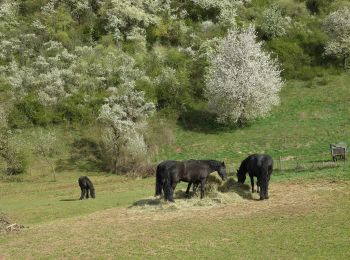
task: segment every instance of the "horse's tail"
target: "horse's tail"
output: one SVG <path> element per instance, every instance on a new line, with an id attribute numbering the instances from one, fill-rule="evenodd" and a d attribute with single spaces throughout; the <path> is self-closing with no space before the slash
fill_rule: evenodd
<path id="1" fill-rule="evenodd" d="M 156 179 L 155 192 L 155 196 L 162 195 L 162 186 L 163 186 L 161 173 L 160 171 L 160 167 L 158 164 L 156 171 Z"/>

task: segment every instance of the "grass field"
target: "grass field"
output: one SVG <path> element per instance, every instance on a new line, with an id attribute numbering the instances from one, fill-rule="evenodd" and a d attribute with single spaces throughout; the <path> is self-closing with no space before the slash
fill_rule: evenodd
<path id="1" fill-rule="evenodd" d="M 136 179 L 96 172 L 84 172 L 76 170 L 65 170 L 58 172 L 56 182 L 51 182 L 51 175 L 43 174 L 44 168 L 34 167 L 31 174 L 12 179 L 4 178 L 0 179 L 0 211 L 6 213 L 13 222 L 20 223 L 28 227 L 17 232 L 0 236 L 0 259 L 75 258 L 103 259 L 107 258 L 120 259 L 168 258 L 245 259 L 294 259 L 299 258 L 316 259 L 345 259 L 350 257 L 350 199 L 350 165 L 341 163 L 333 167 L 326 165 L 310 169 L 306 168 L 273 172 L 269 200 L 261 202 L 253 199 L 241 199 L 230 203 L 182 209 L 174 208 L 148 210 L 132 204 L 150 198 L 154 192 L 154 178 Z M 198 118 L 178 123 L 175 130 L 176 142 L 162 149 L 156 161 L 167 159 L 210 158 L 228 161 L 229 173 L 234 172 L 242 158 L 253 152 L 263 152 L 271 154 L 275 158 L 291 158 L 290 163 L 316 163 L 330 160 L 329 143 L 342 141 L 350 143 L 350 74 L 329 78 L 329 84 L 322 86 L 297 82 L 288 82 L 282 93 L 282 103 L 270 116 L 242 129 L 229 129 L 219 126 L 209 129 L 210 122 L 202 123 L 206 114 L 198 113 Z M 78 201 L 80 193 L 77 180 L 80 175 L 89 175 L 95 184 L 97 199 Z M 182 183 L 178 189 L 186 187 Z"/>

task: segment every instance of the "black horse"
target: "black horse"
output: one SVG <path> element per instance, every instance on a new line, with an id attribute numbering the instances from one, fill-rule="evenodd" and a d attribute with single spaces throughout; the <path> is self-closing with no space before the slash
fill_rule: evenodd
<path id="1" fill-rule="evenodd" d="M 268 199 L 268 189 L 270 177 L 272 173 L 273 169 L 273 159 L 268 155 L 253 154 L 249 156 L 243 160 L 237 173 L 237 178 L 239 183 L 244 183 L 246 178 L 246 173 L 248 172 L 251 180 L 252 192 L 254 192 L 254 176 L 257 177 L 257 192 L 259 192 L 259 185 L 260 187 L 260 200 Z"/>
<path id="2" fill-rule="evenodd" d="M 173 194 L 176 187 L 177 183 L 181 181 L 189 183 L 186 192 L 188 195 L 190 187 L 193 183 L 195 189 L 201 183 L 201 200 L 204 196 L 204 188 L 207 178 L 210 173 L 217 171 L 220 176 L 223 180 L 226 178 L 226 170 L 225 163 L 220 161 L 212 160 L 198 160 L 176 161 L 166 160 L 168 161 L 164 161 L 157 166 L 156 177 L 156 189 L 155 196 L 160 195 L 164 192 L 165 200 L 168 200 L 174 203 Z"/>
<path id="3" fill-rule="evenodd" d="M 93 185 L 90 179 L 86 176 L 81 176 L 78 180 L 79 185 L 81 189 L 81 195 L 80 200 L 84 199 L 84 197 L 89 198 L 89 191 L 92 198 L 95 198 L 95 190 Z"/>

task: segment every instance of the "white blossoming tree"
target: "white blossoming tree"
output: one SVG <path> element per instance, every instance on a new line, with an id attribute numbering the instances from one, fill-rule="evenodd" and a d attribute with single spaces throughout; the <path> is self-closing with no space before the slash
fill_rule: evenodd
<path id="1" fill-rule="evenodd" d="M 222 123 L 237 123 L 242 124 L 260 117 L 266 116 L 273 106 L 279 104 L 279 98 L 278 94 L 283 84 L 278 66 L 276 60 L 272 59 L 269 54 L 262 50 L 262 43 L 256 41 L 256 33 L 253 26 L 249 26 L 248 28 L 242 29 L 235 28 L 229 31 L 227 36 L 219 43 L 216 55 L 212 55 L 206 81 L 206 96 L 208 100 L 210 110 L 217 114 L 217 120 Z"/>
<path id="2" fill-rule="evenodd" d="M 338 10 L 332 13 L 325 19 L 324 24 L 323 23 L 325 32 L 329 35 L 330 39 L 327 44 L 325 48 L 325 54 L 328 55 L 334 56 L 341 59 L 343 63 L 343 67 L 346 68 L 347 66 L 348 60 L 350 56 L 350 9 L 346 7 Z"/>
<path id="3" fill-rule="evenodd" d="M 261 27 L 260 27 L 265 36 L 268 38 L 280 37 L 286 34 L 286 29 L 289 24 L 288 18 L 284 17 L 283 16 L 280 8 L 278 4 L 274 3 L 268 8 L 264 11 L 262 19 Z"/>
<path id="4" fill-rule="evenodd" d="M 160 18 L 156 15 L 158 11 L 162 10 L 162 4 L 169 5 L 168 1 L 163 2 L 159 0 L 135 0 L 131 6 L 130 1 L 124 0 L 112 0 L 101 3 L 101 13 L 107 18 L 106 30 L 110 31 L 113 35 L 116 41 L 121 41 L 126 35 L 130 35 L 135 34 L 136 30 L 138 33 L 138 37 L 145 38 L 145 33 L 142 29 L 146 28 L 150 25 L 158 23 Z"/>
<path id="5" fill-rule="evenodd" d="M 122 91 L 116 91 L 116 93 L 107 98 L 105 103 L 101 108 L 99 113 L 98 120 L 103 125 L 103 143 L 106 161 L 108 170 L 114 173 L 117 173 L 121 153 L 128 151 L 130 152 L 130 156 L 134 156 L 136 152 L 145 154 L 147 150 L 144 140 L 142 130 L 146 123 L 146 119 L 154 110 L 154 103 L 147 103 L 144 98 L 144 93 L 136 90 L 135 89 L 132 83 L 127 86 L 124 86 Z"/>

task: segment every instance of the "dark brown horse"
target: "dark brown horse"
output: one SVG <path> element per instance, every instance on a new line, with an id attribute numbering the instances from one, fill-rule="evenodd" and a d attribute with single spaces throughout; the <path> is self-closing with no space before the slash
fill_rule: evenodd
<path id="1" fill-rule="evenodd" d="M 224 181 L 226 177 L 226 170 L 225 163 L 220 161 L 212 160 L 198 160 L 176 161 L 166 160 L 168 161 L 164 161 L 157 166 L 156 177 L 156 190 L 155 195 L 161 195 L 163 190 L 164 194 L 165 200 L 174 201 L 173 194 L 177 184 L 181 181 L 189 183 L 186 192 L 188 194 L 191 184 L 197 185 L 201 183 L 201 200 L 204 196 L 204 188 L 209 174 L 216 171 Z"/>
<path id="2" fill-rule="evenodd" d="M 257 181 L 258 193 L 260 185 L 260 200 L 267 199 L 269 198 L 268 193 L 268 188 L 270 179 L 273 169 L 273 159 L 268 155 L 252 154 L 243 160 L 237 173 L 237 178 L 239 183 L 244 183 L 246 178 L 247 171 L 250 177 L 252 192 L 254 192 L 254 177 L 257 177 Z"/>

